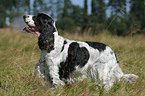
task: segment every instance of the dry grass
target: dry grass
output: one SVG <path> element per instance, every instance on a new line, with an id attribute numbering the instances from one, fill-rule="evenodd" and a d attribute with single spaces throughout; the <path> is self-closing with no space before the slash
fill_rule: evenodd
<path id="1" fill-rule="evenodd" d="M 88 34 L 84 34 L 81 36 L 77 34 L 64 34 L 64 37 L 71 39 L 79 40 L 84 41 L 98 41 L 103 42 L 110 46 L 115 52 L 116 53 L 120 63 L 120 67 L 121 67 L 124 73 L 131 73 L 139 75 L 139 79 L 135 82 L 132 84 L 127 84 L 122 81 L 118 84 L 114 84 L 114 88 L 108 93 L 106 93 L 100 88 L 96 91 L 96 86 L 92 84 L 90 80 L 85 80 L 81 82 L 76 82 L 70 86 L 60 87 L 56 89 L 50 89 L 42 86 L 41 81 L 36 76 L 32 77 L 32 73 L 35 71 L 34 66 L 37 62 L 40 56 L 40 52 L 38 47 L 37 44 L 37 36 L 18 32 L 12 32 L 9 30 L 0 30 L 0 84 L 0 95 L 3 96 L 57 96 L 100 96 L 98 95 L 105 96 L 144 96 L 145 94 L 145 61 L 145 40 L 144 36 L 140 35 L 138 35 L 131 37 L 121 37 L 113 36 L 105 32 L 101 34 L 93 36 L 91 36 Z"/>

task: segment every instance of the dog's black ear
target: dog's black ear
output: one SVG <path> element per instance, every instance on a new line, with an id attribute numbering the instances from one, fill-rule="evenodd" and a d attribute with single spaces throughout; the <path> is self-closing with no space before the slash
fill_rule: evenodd
<path id="1" fill-rule="evenodd" d="M 40 24 L 45 25 L 49 25 L 47 24 L 52 25 L 53 25 L 54 21 L 49 15 L 43 13 L 39 13 L 37 16 L 38 21 L 39 19 Z"/>

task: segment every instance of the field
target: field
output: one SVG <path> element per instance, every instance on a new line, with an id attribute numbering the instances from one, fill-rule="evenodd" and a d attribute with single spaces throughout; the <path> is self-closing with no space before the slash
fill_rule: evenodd
<path id="1" fill-rule="evenodd" d="M 0 30 L 0 95 L 3 96 L 145 96 L 145 36 L 141 35 L 137 35 L 124 37 L 113 36 L 109 34 L 106 32 L 93 36 L 91 36 L 87 34 L 82 35 L 74 34 L 64 34 L 63 36 L 66 38 L 83 41 L 97 41 L 102 42 L 110 46 L 115 52 L 117 56 L 120 63 L 120 66 L 124 73 L 130 73 L 135 74 L 139 76 L 139 79 L 135 82 L 131 84 L 126 83 L 123 80 L 117 84 L 115 83 L 113 88 L 107 93 L 101 88 L 96 89 L 96 87 L 89 79 L 85 79 L 81 82 L 75 82 L 74 84 L 62 87 L 62 86 L 59 87 L 55 89 L 51 89 L 46 87 L 43 87 L 40 79 L 35 76 L 31 77 L 35 69 L 34 65 L 38 62 L 40 55 L 40 51 L 37 45 L 37 36 L 35 35 L 27 34 L 19 32 L 12 32 L 9 30 Z"/>

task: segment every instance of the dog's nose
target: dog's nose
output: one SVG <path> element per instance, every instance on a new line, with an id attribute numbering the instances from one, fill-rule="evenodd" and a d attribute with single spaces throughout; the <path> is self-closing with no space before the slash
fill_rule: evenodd
<path id="1" fill-rule="evenodd" d="M 23 18 L 24 20 L 26 17 L 26 15 L 24 15 Z"/>

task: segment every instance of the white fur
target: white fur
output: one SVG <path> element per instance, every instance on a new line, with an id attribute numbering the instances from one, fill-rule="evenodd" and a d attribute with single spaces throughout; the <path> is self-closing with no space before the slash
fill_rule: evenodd
<path id="1" fill-rule="evenodd" d="M 25 19 L 25 22 L 28 22 L 28 25 L 35 27 L 35 24 L 32 18 L 34 16 L 32 15 L 27 15 Z"/>

